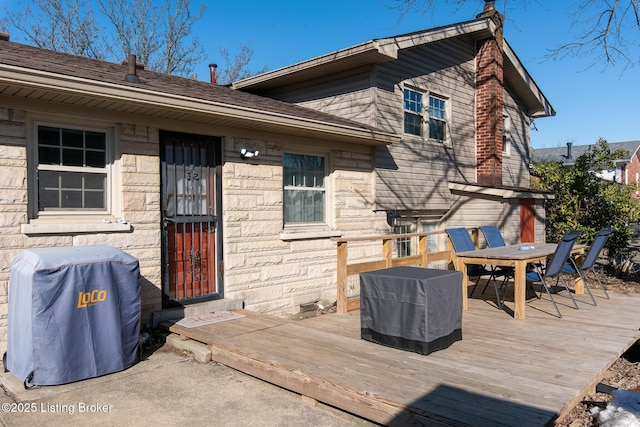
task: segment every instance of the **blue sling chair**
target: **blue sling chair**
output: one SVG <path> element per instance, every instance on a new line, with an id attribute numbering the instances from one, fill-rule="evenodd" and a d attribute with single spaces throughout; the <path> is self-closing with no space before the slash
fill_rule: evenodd
<path id="1" fill-rule="evenodd" d="M 506 243 L 498 227 L 496 226 L 481 226 L 479 228 L 483 235 L 487 243 L 488 247 L 499 247 L 506 246 Z"/>
<path id="2" fill-rule="evenodd" d="M 567 283 L 563 276 L 563 268 L 568 262 L 571 252 L 576 240 L 581 233 L 580 231 L 571 231 L 564 236 L 558 244 L 555 252 L 553 256 L 546 266 L 546 270 L 542 272 L 542 267 L 539 263 L 534 264 L 535 270 L 527 273 L 526 278 L 527 282 L 541 283 L 544 290 L 549 297 L 557 313 L 557 317 L 562 318 L 560 311 L 551 293 L 549 283 L 550 279 L 556 279 L 556 287 L 561 280 L 572 301 L 575 309 L 578 309 L 577 304 Z M 542 290 L 539 292 L 542 294 Z"/>
<path id="3" fill-rule="evenodd" d="M 605 287 L 601 281 L 595 269 L 596 260 L 613 230 L 612 228 L 602 228 L 596 236 L 589 250 L 580 266 L 576 265 L 575 261 L 570 257 L 568 263 L 563 268 L 563 272 L 579 276 L 584 284 L 584 286 L 590 296 L 594 306 L 597 304 L 587 284 L 586 277 L 589 272 L 591 272 L 604 292 L 605 298 L 609 300 L 609 296 Z"/>
<path id="4" fill-rule="evenodd" d="M 444 230 L 448 235 L 454 250 L 456 253 L 460 252 L 473 251 L 477 249 L 470 236 L 466 228 L 451 228 Z M 482 276 L 489 276 L 488 283 L 493 280 L 496 293 L 496 297 L 498 302 L 498 308 L 502 308 L 500 303 L 499 292 L 496 280 L 495 279 L 499 273 L 488 269 L 483 265 L 469 264 L 471 265 L 467 265 L 467 275 L 471 278 L 476 278 L 474 286 L 471 292 L 472 296 Z"/>
<path id="5" fill-rule="evenodd" d="M 505 242 L 501 232 L 497 226 L 480 226 L 479 228 L 482 233 L 489 248 L 500 247 L 506 246 L 506 242 Z M 514 277 L 514 268 L 501 266 L 499 267 L 492 267 L 492 271 L 497 272 L 497 276 L 503 276 L 503 280 L 501 287 L 505 285 L 508 279 Z M 498 306 L 501 307 L 504 298 L 498 299 Z M 485 292 L 488 285 L 487 283 L 481 293 Z"/>

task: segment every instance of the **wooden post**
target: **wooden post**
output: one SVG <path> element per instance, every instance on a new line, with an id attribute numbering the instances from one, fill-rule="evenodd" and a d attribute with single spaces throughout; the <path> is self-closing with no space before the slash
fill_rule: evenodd
<path id="1" fill-rule="evenodd" d="M 455 251 L 451 242 L 450 238 L 447 237 L 447 246 L 449 254 L 449 260 L 448 269 L 451 270 L 456 270 L 457 266 L 456 265 L 457 259 L 455 255 Z"/>
<path id="2" fill-rule="evenodd" d="M 386 268 L 388 268 L 392 267 L 393 263 L 393 257 L 392 259 L 393 251 L 392 249 L 393 239 L 383 239 L 383 246 L 382 250 L 383 254 L 383 259 L 385 263 Z"/>
<path id="3" fill-rule="evenodd" d="M 421 265 L 424 269 L 428 267 L 428 262 L 427 241 L 427 237 L 428 236 L 424 235 L 423 236 L 419 236 L 419 242 L 418 240 L 419 249 L 421 257 Z"/>
<path id="4" fill-rule="evenodd" d="M 337 313 L 344 314 L 348 312 L 347 301 L 348 296 L 347 289 L 347 242 L 338 242 L 337 249 L 337 298 L 336 307 Z"/>

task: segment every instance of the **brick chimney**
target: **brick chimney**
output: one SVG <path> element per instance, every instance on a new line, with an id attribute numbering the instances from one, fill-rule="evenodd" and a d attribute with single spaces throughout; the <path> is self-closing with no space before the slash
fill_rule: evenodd
<path id="1" fill-rule="evenodd" d="M 483 184 L 502 185 L 502 153 L 503 137 L 502 133 L 503 121 L 503 85 L 504 81 L 503 70 L 503 15 L 497 12 L 494 1 L 485 0 L 484 11 L 476 17 L 481 18 L 489 18 L 497 25 L 495 35 L 487 39 L 478 41 L 476 57 L 476 120 L 477 182 Z"/>

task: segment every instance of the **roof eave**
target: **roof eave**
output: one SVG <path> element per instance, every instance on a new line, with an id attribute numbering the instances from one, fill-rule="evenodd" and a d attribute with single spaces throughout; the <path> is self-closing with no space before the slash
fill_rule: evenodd
<path id="1" fill-rule="evenodd" d="M 174 109 L 196 116 L 213 116 L 236 122 L 248 121 L 260 128 L 271 131 L 277 128 L 282 134 L 293 131 L 297 134 L 307 134 L 318 138 L 330 136 L 340 141 L 366 145 L 386 145 L 396 142 L 400 139 L 397 135 L 377 130 L 326 122 L 279 113 L 249 108 L 212 101 L 194 98 L 128 86 L 69 76 L 0 64 L 0 83 L 73 95 L 79 97 L 100 98 L 118 103 L 125 103 L 129 105 L 143 105 L 161 110 Z"/>
<path id="2" fill-rule="evenodd" d="M 471 183 L 449 182 L 448 185 L 449 190 L 463 193 L 499 197 L 505 199 L 530 199 L 547 200 L 554 199 L 555 195 L 550 192 L 512 187 L 508 188 L 493 187 Z"/>
<path id="3" fill-rule="evenodd" d="M 528 72 L 507 41 L 505 39 L 504 46 L 504 55 L 507 62 L 505 72 L 505 79 L 509 79 L 512 87 L 527 106 L 529 116 L 535 118 L 556 116 L 556 112 Z"/>
<path id="4" fill-rule="evenodd" d="M 271 81 L 286 79 L 306 79 L 308 75 L 316 70 L 321 69 L 325 72 L 330 71 L 334 69 L 338 71 L 345 67 L 341 64 L 347 64 L 351 67 L 358 65 L 381 63 L 397 59 L 397 50 L 393 49 L 382 49 L 377 41 L 373 40 L 368 42 L 337 51 L 301 62 L 240 80 L 232 83 L 231 87 L 235 89 L 243 89 L 249 87 L 253 88 L 267 86 Z"/>

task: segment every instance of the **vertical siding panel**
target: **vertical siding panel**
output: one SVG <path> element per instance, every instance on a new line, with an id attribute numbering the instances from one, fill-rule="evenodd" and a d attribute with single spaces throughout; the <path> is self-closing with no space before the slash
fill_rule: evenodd
<path id="1" fill-rule="evenodd" d="M 530 134 L 529 127 L 529 120 L 523 113 L 525 110 L 524 106 L 516 99 L 511 90 L 507 88 L 504 95 L 505 105 L 505 112 L 509 117 L 511 121 L 510 140 L 511 138 L 511 149 L 510 156 L 503 156 L 503 185 L 528 188 L 530 183 L 530 173 L 528 165 L 529 153 L 529 138 Z"/>

